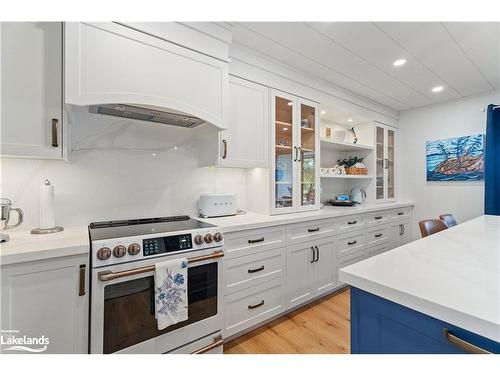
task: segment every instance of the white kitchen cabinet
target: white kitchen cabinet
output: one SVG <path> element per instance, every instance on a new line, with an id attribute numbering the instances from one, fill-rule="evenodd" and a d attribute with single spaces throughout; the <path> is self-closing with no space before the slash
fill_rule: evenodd
<path id="1" fill-rule="evenodd" d="M 320 135 L 318 118 L 320 109 L 318 104 L 290 94 L 273 90 L 271 96 L 272 129 L 271 134 L 272 153 L 271 158 L 271 213 L 275 214 L 318 209 L 320 205 L 319 188 L 319 169 Z"/>
<path id="2" fill-rule="evenodd" d="M 2 156 L 50 159 L 62 159 L 64 155 L 63 148 L 64 144 L 63 135 L 63 70 L 63 24 L 59 22 L 4 22 L 0 24 L 1 44 L 1 145 Z"/>
<path id="3" fill-rule="evenodd" d="M 392 224 L 389 228 L 389 245 L 391 249 L 398 247 L 410 242 L 411 238 L 411 228 L 410 221 L 400 221 Z"/>
<path id="4" fill-rule="evenodd" d="M 395 164 L 396 130 L 392 127 L 376 122 L 375 127 L 376 153 L 376 201 L 390 201 L 395 199 Z"/>
<path id="5" fill-rule="evenodd" d="M 327 292 L 335 287 L 336 267 L 335 238 L 333 237 L 323 239 L 309 242 L 288 247 L 287 258 L 287 307 L 290 308 L 301 304 L 309 300 L 314 297 Z"/>
<path id="6" fill-rule="evenodd" d="M 88 254 L 49 259 L 45 260 L 5 265 L 1 267 L 1 313 L 1 330 L 15 330 L 15 335 L 35 338 L 45 336 L 49 341 L 45 353 L 88 353 Z M 6 353 L 11 351 L 6 351 L 7 345 L 3 345 L 1 350 Z M 36 349 L 44 346 L 35 344 Z"/>
<path id="7" fill-rule="evenodd" d="M 205 142 L 211 138 L 204 137 L 200 155 L 200 166 L 206 166 L 215 165 L 225 167 L 250 168 L 262 167 L 267 168 L 269 164 L 269 88 L 259 84 L 230 75 L 229 84 L 229 104 L 227 129 L 216 134 L 217 141 Z"/>
<path id="8" fill-rule="evenodd" d="M 228 100 L 228 62 L 216 59 L 133 29 L 111 22 L 102 23 L 65 23 L 65 88 L 66 104 L 85 106 L 106 103 L 110 104 L 119 103 L 154 106 L 189 114 L 200 118 L 220 129 L 226 129 Z"/>

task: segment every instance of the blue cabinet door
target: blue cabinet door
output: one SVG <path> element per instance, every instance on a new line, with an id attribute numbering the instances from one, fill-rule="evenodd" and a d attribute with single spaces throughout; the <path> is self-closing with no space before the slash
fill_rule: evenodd
<path id="1" fill-rule="evenodd" d="M 500 353 L 500 343 L 491 340 L 390 301 L 366 292 L 356 288 L 351 288 L 351 353 L 356 354 L 465 354 L 466 352 L 455 344 L 450 343 L 444 334 L 445 330 L 462 340 L 493 353 Z"/>

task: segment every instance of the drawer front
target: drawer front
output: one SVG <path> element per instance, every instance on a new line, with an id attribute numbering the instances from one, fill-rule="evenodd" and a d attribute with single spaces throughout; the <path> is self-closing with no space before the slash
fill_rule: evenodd
<path id="1" fill-rule="evenodd" d="M 279 278 L 239 292 L 237 292 L 225 297 L 225 337 L 231 336 L 241 331 L 278 314 L 283 310 L 283 296 L 285 295 L 281 278 Z"/>
<path id="2" fill-rule="evenodd" d="M 385 224 L 391 220 L 392 211 L 381 211 L 379 212 L 374 212 L 367 214 L 366 218 L 366 222 L 368 227 Z"/>
<path id="3" fill-rule="evenodd" d="M 350 231 L 358 230 L 364 228 L 366 224 L 366 218 L 363 216 L 358 215 L 354 216 L 348 216 L 340 218 L 335 221 L 335 233 L 344 233 Z"/>
<path id="4" fill-rule="evenodd" d="M 349 256 L 353 254 L 357 253 L 365 249 L 366 244 L 365 239 L 365 235 L 364 231 L 360 231 L 356 232 L 350 233 L 346 235 L 340 235 L 337 240 L 338 241 L 337 250 L 337 258 Z"/>
<path id="5" fill-rule="evenodd" d="M 352 255 L 354 255 L 355 256 L 346 257 L 338 259 L 338 268 L 340 269 L 368 258 L 368 254 L 366 252 L 362 251 Z"/>
<path id="6" fill-rule="evenodd" d="M 367 256 L 367 257 L 371 257 L 385 252 L 389 250 L 389 244 L 381 244 L 383 245 L 374 246 L 374 247 L 367 250 L 368 255 Z"/>
<path id="7" fill-rule="evenodd" d="M 229 260 L 224 262 L 225 294 L 229 294 L 264 282 L 281 276 L 284 272 L 284 255 L 285 247 L 271 250 Z"/>
<path id="8" fill-rule="evenodd" d="M 277 248 L 285 246 L 286 237 L 285 236 L 285 226 L 278 226 L 274 227 L 260 228 L 259 229 L 226 233 L 224 240 L 225 260 L 241 256 L 252 254 L 263 251 Z"/>
<path id="9" fill-rule="evenodd" d="M 412 210 L 410 207 L 406 207 L 391 212 L 390 217 L 391 220 L 406 220 L 410 219 Z"/>
<path id="10" fill-rule="evenodd" d="M 366 235 L 366 242 L 367 246 L 372 246 L 377 245 L 383 243 L 387 243 L 389 240 L 389 227 L 387 226 L 377 226 L 367 230 Z"/>
<path id="11" fill-rule="evenodd" d="M 318 220 L 298 224 L 288 225 L 287 228 L 287 245 L 291 245 L 299 243 L 307 242 L 312 240 L 334 234 L 334 221 L 332 220 L 324 221 L 326 220 Z"/>

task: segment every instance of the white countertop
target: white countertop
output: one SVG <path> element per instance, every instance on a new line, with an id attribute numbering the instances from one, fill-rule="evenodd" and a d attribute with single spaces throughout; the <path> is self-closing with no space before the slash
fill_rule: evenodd
<path id="1" fill-rule="evenodd" d="M 373 204 L 365 203 L 350 207 L 342 207 L 326 206 L 319 210 L 314 211 L 275 215 L 267 215 L 249 212 L 240 215 L 205 219 L 199 218 L 199 220 L 221 227 L 224 233 L 243 230 L 259 228 L 269 226 L 290 224 L 307 221 L 314 220 L 333 218 L 342 216 L 355 215 L 376 211 L 394 209 L 404 207 L 413 206 L 413 202 L 392 202 L 388 203 L 379 203 Z"/>
<path id="2" fill-rule="evenodd" d="M 0 263 L 3 265 L 66 256 L 89 253 L 90 248 L 88 226 L 83 226 L 67 227 L 62 232 L 51 234 L 33 235 L 28 231 L 19 231 L 7 232 L 11 238 L 8 242 L 0 244 Z"/>
<path id="3" fill-rule="evenodd" d="M 353 286 L 488 338 L 500 342 L 500 216 L 482 216 L 446 230 L 344 268 L 340 270 L 340 280 Z"/>

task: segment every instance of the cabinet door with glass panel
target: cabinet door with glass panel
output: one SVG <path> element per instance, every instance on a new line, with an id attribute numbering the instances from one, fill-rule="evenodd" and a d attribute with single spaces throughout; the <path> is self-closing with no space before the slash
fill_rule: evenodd
<path id="1" fill-rule="evenodd" d="M 319 138 L 317 114 L 318 116 L 318 104 L 282 92 L 272 91 L 273 130 L 271 139 L 273 144 L 272 173 L 272 213 L 281 213 L 315 209 L 319 207 L 319 198 L 316 190 L 319 185 Z"/>
<path id="2" fill-rule="evenodd" d="M 379 201 L 395 199 L 395 131 L 392 127 L 378 123 L 377 122 L 375 127 L 376 151 L 376 199 Z"/>

